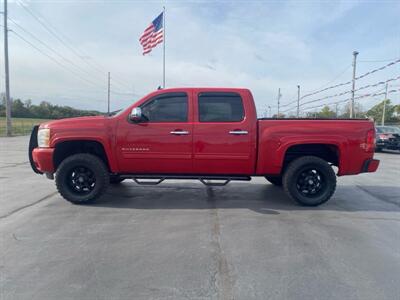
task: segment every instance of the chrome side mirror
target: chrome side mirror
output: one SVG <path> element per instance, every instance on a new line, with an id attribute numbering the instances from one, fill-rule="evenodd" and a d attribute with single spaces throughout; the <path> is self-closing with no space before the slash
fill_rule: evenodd
<path id="1" fill-rule="evenodd" d="M 136 107 L 134 108 L 133 108 L 129 116 L 130 120 L 134 122 L 140 122 L 142 119 L 142 111 L 140 107 Z"/>

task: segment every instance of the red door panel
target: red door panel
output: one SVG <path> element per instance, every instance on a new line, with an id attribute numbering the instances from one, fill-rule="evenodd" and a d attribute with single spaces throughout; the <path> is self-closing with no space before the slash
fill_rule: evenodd
<path id="1" fill-rule="evenodd" d="M 253 161 L 251 145 L 251 136 L 247 135 L 233 135 L 228 132 L 241 129 L 240 130 L 249 132 L 250 128 L 243 123 L 241 127 L 236 124 L 204 124 L 196 123 L 194 129 L 194 169 L 195 173 L 212 174 L 251 174 L 253 169 Z"/>
<path id="2" fill-rule="evenodd" d="M 160 122 L 152 122 L 151 120 L 147 122 L 133 123 L 126 120 L 121 120 L 117 129 L 117 141 L 118 161 L 121 172 L 128 173 L 152 173 L 154 174 L 167 173 L 171 174 L 182 173 L 193 173 L 192 158 L 192 144 L 193 124 L 191 121 L 192 111 L 191 98 L 188 94 L 187 115 L 187 120 L 184 122 L 172 122 L 166 121 Z M 169 116 L 165 116 L 168 121 Z"/>
<path id="3" fill-rule="evenodd" d="M 201 120 L 199 114 L 202 109 L 199 105 L 197 97 L 203 93 L 200 90 L 196 95 L 194 103 L 194 107 L 195 121 L 193 131 L 194 154 L 193 167 L 195 173 L 204 174 L 238 174 L 245 175 L 254 173 L 256 149 L 256 121 L 246 114 L 250 111 L 247 107 L 246 97 L 240 95 L 243 102 L 243 116 L 238 121 L 232 122 L 224 122 L 212 121 L 212 119 L 224 118 L 226 108 L 222 103 L 220 107 L 214 103 L 221 101 L 212 97 L 209 102 L 211 103 L 208 108 L 215 111 L 215 117 L 209 110 L 210 119 Z M 206 112 L 207 107 L 203 108 Z"/>
<path id="4" fill-rule="evenodd" d="M 165 124 L 132 124 L 128 123 L 119 127 L 118 139 L 122 142 L 118 144 L 118 149 L 121 155 L 118 155 L 120 168 L 122 172 L 131 173 L 192 173 L 192 124 L 186 124 L 173 123 Z M 170 133 L 179 131 L 188 133 L 185 135 L 178 135 Z"/>

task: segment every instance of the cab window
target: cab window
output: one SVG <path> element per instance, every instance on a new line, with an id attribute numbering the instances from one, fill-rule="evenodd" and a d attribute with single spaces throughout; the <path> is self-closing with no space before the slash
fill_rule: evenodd
<path id="1" fill-rule="evenodd" d="M 242 100 L 239 94 L 233 93 L 203 93 L 199 94 L 198 99 L 199 121 L 202 122 L 239 122 L 243 120 L 244 116 L 244 112 Z"/>
<path id="2" fill-rule="evenodd" d="M 188 122 L 188 96 L 184 93 L 174 93 L 172 94 L 166 94 L 160 95 L 148 101 L 141 106 L 143 116 L 146 121 L 151 122 Z"/>

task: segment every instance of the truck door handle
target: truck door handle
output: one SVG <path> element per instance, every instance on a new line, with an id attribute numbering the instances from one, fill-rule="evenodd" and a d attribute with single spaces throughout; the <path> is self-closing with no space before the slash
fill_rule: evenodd
<path id="1" fill-rule="evenodd" d="M 248 133 L 248 131 L 242 130 L 232 130 L 234 131 L 229 131 L 229 134 L 238 135 L 247 135 Z"/>
<path id="2" fill-rule="evenodd" d="M 188 135 L 189 133 L 188 131 L 176 130 L 172 131 L 171 130 L 170 134 L 177 135 Z"/>

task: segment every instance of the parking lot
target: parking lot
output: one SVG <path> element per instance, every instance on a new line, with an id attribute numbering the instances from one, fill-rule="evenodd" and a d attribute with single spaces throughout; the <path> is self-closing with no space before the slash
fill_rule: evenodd
<path id="1" fill-rule="evenodd" d="M 207 188 L 197 181 L 168 181 L 157 186 L 139 186 L 131 181 L 110 189 L 105 197 L 93 205 L 75 206 L 65 201 L 57 193 L 53 182 L 33 173 L 28 162 L 27 149 L 28 137 L 0 138 L 0 181 L 1 185 L 0 216 L 1 246 L 0 285 L 1 299 L 399 299 L 400 289 L 400 153 L 377 153 L 381 165 L 377 173 L 339 178 L 336 194 L 328 203 L 316 208 L 301 207 L 293 203 L 281 189 L 270 184 L 263 178 L 255 178 L 249 183 L 232 183 L 224 187 Z"/>

